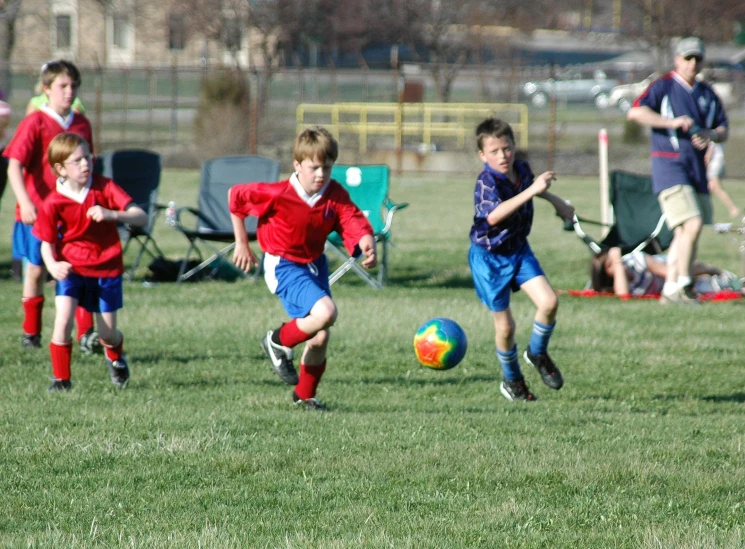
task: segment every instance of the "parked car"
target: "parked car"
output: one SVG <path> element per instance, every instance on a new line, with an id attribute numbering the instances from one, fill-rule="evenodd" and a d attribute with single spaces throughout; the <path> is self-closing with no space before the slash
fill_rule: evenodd
<path id="1" fill-rule="evenodd" d="M 657 73 L 653 73 L 643 80 L 639 82 L 617 86 L 612 89 L 609 96 L 609 101 L 607 106 L 616 107 L 624 113 L 628 111 L 637 97 L 647 88 L 652 81 L 658 77 Z M 714 82 L 710 84 L 717 94 L 725 107 L 732 105 L 736 100 L 732 83 L 726 82 Z"/>
<path id="2" fill-rule="evenodd" d="M 523 91 L 533 105 L 537 107 L 545 107 L 551 97 L 555 97 L 558 101 L 569 102 L 593 102 L 599 108 L 607 108 L 610 91 L 616 86 L 617 81 L 609 78 L 603 70 L 569 69 L 548 80 L 526 82 L 523 87 Z"/>

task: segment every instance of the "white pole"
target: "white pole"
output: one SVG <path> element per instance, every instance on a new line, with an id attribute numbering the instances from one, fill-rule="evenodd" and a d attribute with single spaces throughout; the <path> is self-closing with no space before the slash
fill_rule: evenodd
<path id="1" fill-rule="evenodd" d="M 599 152 L 600 195 L 600 212 L 601 222 L 609 226 L 613 223 L 613 214 L 610 202 L 609 191 L 608 149 L 609 144 L 607 130 L 603 127 L 599 132 L 598 136 Z M 609 228 L 605 227 L 602 232 L 604 237 L 609 231 Z"/>

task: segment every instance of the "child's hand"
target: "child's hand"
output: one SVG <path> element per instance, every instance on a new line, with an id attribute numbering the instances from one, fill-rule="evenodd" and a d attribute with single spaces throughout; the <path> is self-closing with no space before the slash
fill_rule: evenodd
<path id="1" fill-rule="evenodd" d="M 59 261 L 61 262 L 56 262 L 50 266 L 48 270 L 55 280 L 64 280 L 68 277 L 72 270 L 72 267 L 70 263 L 63 261 Z"/>
<path id="2" fill-rule="evenodd" d="M 556 179 L 555 172 L 551 171 L 547 171 L 536 177 L 533 183 L 530 188 L 535 191 L 535 195 L 539 195 L 548 190 L 552 183 Z"/>
<path id="3" fill-rule="evenodd" d="M 256 257 L 251 250 L 248 244 L 242 244 L 237 242 L 233 254 L 233 261 L 235 265 L 245 273 L 249 273 L 251 269 L 258 266 L 258 262 Z"/>
<path id="4" fill-rule="evenodd" d="M 36 208 L 30 200 L 29 200 L 24 203 L 19 203 L 20 212 L 21 220 L 24 224 L 29 225 L 33 225 L 37 217 L 37 212 Z"/>
<path id="5" fill-rule="evenodd" d="M 87 211 L 86 216 L 96 222 L 109 221 L 116 221 L 116 212 L 106 209 L 99 205 L 97 205 L 92 207 Z"/>
<path id="6" fill-rule="evenodd" d="M 362 266 L 368 269 L 375 267 L 377 261 L 374 237 L 370 235 L 366 235 L 360 239 L 359 244 L 360 249 L 365 257 L 361 262 Z"/>

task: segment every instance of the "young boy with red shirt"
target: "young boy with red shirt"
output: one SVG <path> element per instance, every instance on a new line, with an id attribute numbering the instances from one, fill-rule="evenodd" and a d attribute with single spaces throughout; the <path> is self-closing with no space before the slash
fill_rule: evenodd
<path id="1" fill-rule="evenodd" d="M 58 176 L 55 190 L 44 200 L 33 229 L 34 236 L 41 241 L 41 255 L 48 270 L 57 281 L 55 305 L 56 309 L 55 321 L 50 348 L 53 376 L 50 391 L 71 389 L 71 331 L 76 308 L 79 304 L 91 313 L 96 313 L 99 336 L 103 345 L 112 382 L 119 388 L 125 388 L 130 375 L 126 357 L 123 352 L 123 337 L 116 325 L 117 310 L 122 308 L 122 275 L 124 271 L 121 245 L 116 223 L 144 226 L 147 222 L 147 214 L 135 204 L 130 196 L 111 180 L 99 175 L 92 175 L 92 156 L 87 142 L 76 133 L 62 133 L 53 139 L 48 150 L 48 162 Z"/>
<path id="2" fill-rule="evenodd" d="M 259 263 L 249 246 L 244 220 L 249 214 L 258 217 L 257 237 L 264 254 L 265 279 L 270 291 L 279 297 L 291 321 L 274 330 L 269 330 L 260 343 L 271 362 L 273 371 L 285 382 L 295 386 L 292 398 L 296 405 L 315 410 L 324 410 L 325 406 L 315 397 L 317 388 L 326 367 L 326 351 L 329 339 L 329 330 L 337 318 L 337 309 L 330 292 L 327 259 L 323 252 L 327 236 L 335 231 L 341 235 L 346 248 L 353 254 L 357 247 L 364 256 L 362 265 L 369 269 L 376 265 L 375 244 L 371 225 L 340 184 L 330 178 L 333 165 L 338 156 L 338 144 L 326 129 L 316 127 L 305 130 L 296 137 L 293 147 L 295 173 L 287 180 L 275 183 L 255 183 L 232 186 L 229 195 L 229 203 L 236 241 L 233 259 L 237 266 L 247 272 Z M 300 361 L 299 377 L 293 365 L 294 346 L 306 342 Z"/>
<path id="3" fill-rule="evenodd" d="M 48 103 L 22 120 L 3 154 L 8 160 L 8 179 L 17 199 L 16 218 L 13 234 L 14 251 L 27 260 L 26 274 L 24 278 L 22 300 L 24 310 L 23 335 L 22 343 L 24 347 L 35 348 L 41 347 L 41 323 L 44 300 L 43 289 L 45 278 L 44 264 L 40 252 L 41 244 L 31 231 L 42 203 L 55 186 L 56 177 L 48 164 L 46 152 L 50 143 L 55 136 L 66 131 L 81 135 L 89 144 L 93 141 L 90 122 L 84 116 L 71 111 L 80 83 L 80 73 L 74 64 L 63 60 L 48 62 L 42 72 L 41 78 L 44 91 L 48 97 Z M 76 314 L 78 326 L 78 338 L 83 352 L 90 354 L 98 343 L 98 338 L 94 336 L 93 316 L 81 308 Z"/>

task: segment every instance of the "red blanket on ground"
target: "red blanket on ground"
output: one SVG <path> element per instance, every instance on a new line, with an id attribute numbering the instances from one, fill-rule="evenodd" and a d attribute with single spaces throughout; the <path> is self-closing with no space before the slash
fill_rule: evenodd
<path id="1" fill-rule="evenodd" d="M 622 300 L 659 299 L 660 294 L 647 294 L 639 296 L 634 296 L 630 295 L 618 297 L 612 292 L 599 292 L 592 290 L 558 290 L 556 294 L 563 295 L 568 295 L 574 297 L 610 297 Z M 716 302 L 719 301 L 730 301 L 743 299 L 743 295 L 740 292 L 732 290 L 723 290 L 721 291 L 703 294 L 699 296 L 699 300 Z"/>

